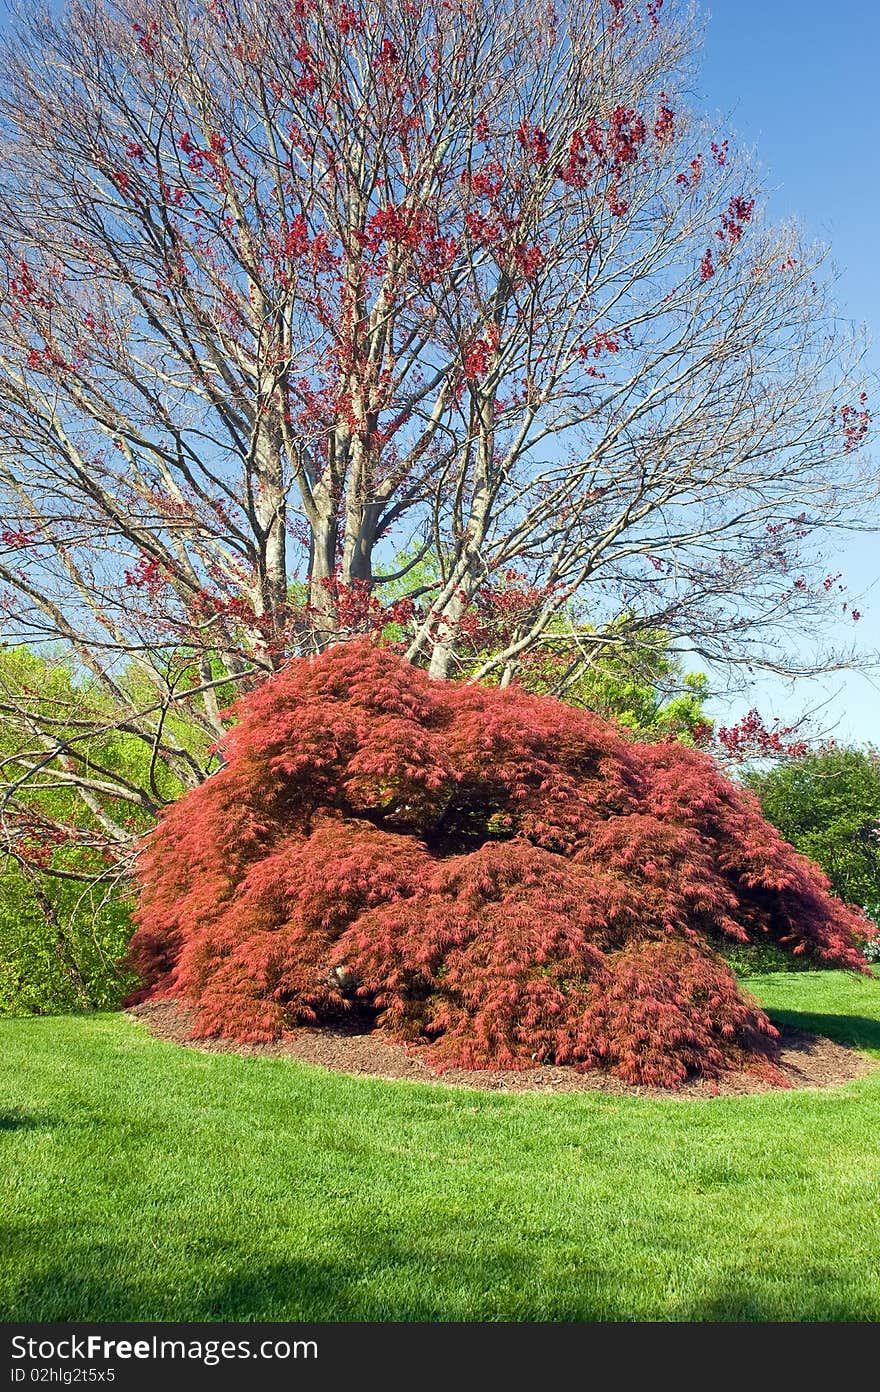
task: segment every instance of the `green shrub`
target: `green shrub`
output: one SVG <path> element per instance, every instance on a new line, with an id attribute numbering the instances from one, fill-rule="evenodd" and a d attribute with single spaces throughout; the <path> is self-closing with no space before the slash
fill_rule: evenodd
<path id="1" fill-rule="evenodd" d="M 880 757 L 875 750 L 828 745 L 818 750 L 765 771 L 750 771 L 743 779 L 758 795 L 764 815 L 791 844 L 821 866 L 839 897 L 862 908 L 880 924 Z"/>
<path id="2" fill-rule="evenodd" d="M 106 898 L 98 891 L 76 882 L 43 879 L 36 889 L 19 866 L 10 859 L 0 877 L 0 1016 L 57 1013 L 80 1009 L 103 1009 L 116 1007 L 131 987 L 132 977 L 121 964 L 130 934 L 130 905 L 125 895 L 117 890 Z"/>
<path id="3" fill-rule="evenodd" d="M 39 735 L 61 741 L 88 716 L 98 732 L 76 746 L 110 778 L 118 773 L 133 787 L 150 788 L 162 799 L 174 800 L 181 786 L 160 758 L 153 765 L 150 744 L 114 727 L 114 709 L 107 695 L 63 658 L 21 647 L 0 651 L 0 685 L 5 699 L 0 728 L 6 846 L 13 854 L 0 855 L 0 1015 L 38 1014 L 116 1006 L 132 986 L 132 977 L 121 964 L 131 931 L 129 888 L 108 878 L 110 866 L 100 850 L 102 829 L 93 811 L 65 781 L 65 768 L 50 761 L 29 779 L 24 779 Z M 94 800 L 126 832 L 135 835 L 152 825 L 148 810 L 103 792 Z M 164 723 L 187 748 L 196 748 L 207 741 L 174 713 Z M 135 670 L 126 679 L 131 699 L 148 706 L 151 694 Z M 85 878 L 67 879 L 43 871 L 75 873 Z M 47 841 L 41 844 L 40 825 L 50 830 Z M 53 827 L 62 831 L 57 845 L 50 835 Z M 32 813 L 35 830 L 28 831 Z"/>

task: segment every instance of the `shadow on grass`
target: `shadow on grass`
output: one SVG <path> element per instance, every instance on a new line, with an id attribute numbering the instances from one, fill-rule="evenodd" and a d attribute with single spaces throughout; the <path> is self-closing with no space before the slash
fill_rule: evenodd
<path id="1" fill-rule="evenodd" d="M 47 1127 L 50 1123 L 47 1118 L 15 1110 L 11 1111 L 0 1111 L 0 1133 L 27 1130 L 41 1129 Z"/>
<path id="2" fill-rule="evenodd" d="M 192 1321 L 401 1322 L 794 1321 L 877 1321 L 880 1312 L 862 1290 L 841 1285 L 833 1271 L 789 1265 L 747 1284 L 733 1279 L 702 1291 L 684 1291 L 670 1303 L 663 1278 L 653 1293 L 632 1281 L 633 1271 L 615 1270 L 593 1263 L 588 1252 L 562 1272 L 548 1270 L 539 1253 L 505 1246 L 485 1254 L 442 1251 L 443 1232 L 426 1233 L 424 1245 L 416 1249 L 396 1242 L 386 1234 L 357 1232 L 348 1250 L 343 1239 L 338 1257 L 299 1256 L 268 1262 L 255 1250 L 220 1244 L 190 1264 L 151 1272 L 148 1251 L 103 1242 L 71 1244 L 64 1265 L 40 1267 L 32 1258 L 1 1318 L 27 1322 Z"/>
<path id="3" fill-rule="evenodd" d="M 164 1271 L 164 1278 L 149 1274 L 148 1252 L 122 1251 L 107 1244 L 70 1250 L 60 1265 L 15 1262 L 21 1274 L 11 1296 L 0 1302 L 0 1318 L 6 1321 L 42 1322 L 183 1321 L 366 1321 L 395 1322 L 530 1318 L 526 1313 L 500 1313 L 493 1286 L 512 1286 L 523 1277 L 522 1261 L 500 1256 L 490 1263 L 455 1263 L 435 1256 L 427 1242 L 425 1252 L 418 1253 L 365 1243 L 361 1235 L 359 1250 L 334 1259 L 304 1256 L 274 1262 L 262 1261 L 258 1252 L 225 1247 L 219 1241 L 210 1258 Z M 4 1234 L 8 1262 L 9 1241 Z"/>
<path id="4" fill-rule="evenodd" d="M 851 1047 L 880 1052 L 880 1021 L 868 1017 L 805 1012 L 794 1010 L 768 1008 L 767 1012 L 774 1023 L 822 1036 Z"/>
<path id="5" fill-rule="evenodd" d="M 774 1297 L 742 1282 L 732 1282 L 728 1287 L 720 1287 L 683 1306 L 676 1314 L 675 1319 L 690 1322 L 877 1322 L 876 1306 L 867 1300 L 863 1291 L 840 1284 L 839 1273 L 832 1271 L 801 1272 L 796 1269 L 792 1273 L 794 1283 L 776 1291 Z"/>

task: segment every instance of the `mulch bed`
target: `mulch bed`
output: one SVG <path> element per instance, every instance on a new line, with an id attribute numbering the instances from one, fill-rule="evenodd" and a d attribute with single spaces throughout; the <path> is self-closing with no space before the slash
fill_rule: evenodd
<path id="1" fill-rule="evenodd" d="M 304 1028 L 276 1042 L 262 1045 L 236 1044 L 228 1039 L 191 1040 L 195 1011 L 174 1000 L 160 1000 L 135 1006 L 128 1012 L 142 1022 L 155 1037 L 209 1052 L 234 1052 L 242 1055 L 292 1059 L 352 1075 L 507 1092 L 539 1092 L 544 1093 L 594 1091 L 648 1097 L 696 1098 L 723 1095 L 738 1095 L 779 1090 L 764 1079 L 746 1072 L 731 1074 L 715 1083 L 695 1079 L 676 1090 L 633 1086 L 603 1071 L 578 1072 L 574 1067 L 542 1065 L 525 1071 L 448 1069 L 440 1075 L 415 1051 L 410 1051 L 371 1025 L 359 1021 L 334 1027 Z M 823 1037 L 782 1028 L 777 1064 L 792 1088 L 826 1088 L 860 1078 L 878 1066 L 872 1059 Z"/>

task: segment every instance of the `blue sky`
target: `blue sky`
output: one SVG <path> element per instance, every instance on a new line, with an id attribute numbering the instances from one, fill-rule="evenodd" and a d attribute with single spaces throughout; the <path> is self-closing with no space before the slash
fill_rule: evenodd
<path id="1" fill-rule="evenodd" d="M 701 107 L 711 116 L 718 113 L 743 144 L 754 148 L 771 195 L 770 213 L 779 219 L 795 216 L 813 237 L 829 244 L 840 276 L 835 296 L 845 316 L 866 325 L 871 338 L 870 369 L 880 375 L 880 60 L 880 4 L 875 0 L 719 0 L 704 6 L 705 40 L 698 86 Z M 716 703 L 714 711 L 722 723 L 756 703 L 763 714 L 791 718 L 821 704 L 813 723 L 839 740 L 880 743 L 880 669 L 870 677 L 839 674 L 793 685 L 774 679 L 760 682 L 741 699 Z M 863 615 L 855 631 L 850 620 L 842 620 L 838 640 L 848 644 L 855 635 L 865 652 L 880 650 L 880 536 L 842 537 L 833 569 L 841 571 Z M 874 396 L 875 417 L 880 421 L 880 391 Z M 879 473 L 880 448 L 875 448 Z"/>

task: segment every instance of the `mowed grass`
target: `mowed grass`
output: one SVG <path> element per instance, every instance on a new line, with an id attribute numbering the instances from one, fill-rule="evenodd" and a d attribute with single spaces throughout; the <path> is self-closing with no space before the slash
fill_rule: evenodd
<path id="1" fill-rule="evenodd" d="M 0 1021 L 0 1317 L 9 1320 L 880 1320 L 880 1072 L 832 1090 L 682 1101 L 594 1094 L 504 1095 L 340 1076 L 289 1061 L 204 1054 L 156 1041 L 128 1016 L 109 1015 Z M 777 1016 L 880 1055 L 880 981 L 829 973 L 755 977 L 748 986 Z"/>

